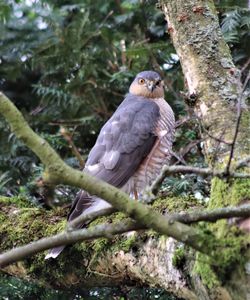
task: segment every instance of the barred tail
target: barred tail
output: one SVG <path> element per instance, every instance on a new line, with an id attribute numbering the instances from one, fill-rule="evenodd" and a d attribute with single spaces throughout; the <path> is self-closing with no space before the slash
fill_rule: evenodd
<path id="1" fill-rule="evenodd" d="M 77 195 L 71 207 L 70 211 L 68 215 L 68 221 L 72 221 L 73 220 L 82 214 L 86 214 L 107 208 L 112 206 L 105 201 L 101 199 L 94 196 L 93 197 L 89 196 L 89 194 L 84 191 L 80 191 Z M 49 251 L 45 258 L 46 259 L 52 258 L 56 258 L 63 250 L 66 246 L 61 246 L 50 249 Z M 83 228 L 86 224 L 85 222 L 84 224 L 80 224 L 75 228 L 78 229 Z"/>
<path id="2" fill-rule="evenodd" d="M 46 260 L 50 258 L 55 258 L 62 252 L 65 247 L 66 246 L 58 246 L 60 247 L 52 248 L 45 257 Z"/>

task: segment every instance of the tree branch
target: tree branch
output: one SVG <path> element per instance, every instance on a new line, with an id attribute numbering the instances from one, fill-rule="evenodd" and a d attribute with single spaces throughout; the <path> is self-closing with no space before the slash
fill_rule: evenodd
<path id="1" fill-rule="evenodd" d="M 132 230 L 139 229 L 140 226 L 131 221 L 126 221 L 114 224 L 109 224 L 99 225 L 95 227 L 87 229 L 75 230 L 69 233 L 69 232 L 60 233 L 51 237 L 44 238 L 26 245 L 19 247 L 17 247 L 0 255 L 0 266 L 4 267 L 10 264 L 21 260 L 27 257 L 35 254 L 44 250 L 63 245 L 68 245 L 80 241 L 94 239 L 102 237 L 111 238 L 114 236 L 112 235 L 123 233 Z"/>
<path id="2" fill-rule="evenodd" d="M 72 230 L 72 227 L 83 221 L 90 221 L 97 217 L 112 213 L 111 209 L 103 209 L 102 211 L 91 213 L 87 215 L 76 218 L 73 222 L 69 223 L 70 226 L 66 232 L 60 233 L 51 237 L 43 238 L 39 240 L 23 246 L 15 248 L 0 255 L 0 266 L 3 267 L 50 248 L 59 246 L 72 244 L 81 241 L 94 239 L 102 237 L 112 238 L 114 235 L 136 230 L 147 229 L 145 226 L 138 224 L 131 220 L 127 220 L 113 224 L 104 224 L 86 229 L 82 229 Z M 164 216 L 168 218 L 170 223 L 177 221 L 184 223 L 189 224 L 201 221 L 206 221 L 213 222 L 220 219 L 236 217 L 250 217 L 250 205 L 244 205 L 237 207 L 232 207 L 222 208 L 206 211 L 200 211 L 196 210 L 188 213 L 170 214 Z"/>
<path id="3" fill-rule="evenodd" d="M 102 216 L 106 216 L 112 214 L 115 210 L 114 208 L 110 207 L 111 208 L 106 208 L 101 210 L 92 212 L 93 213 L 83 214 L 73 220 L 67 224 L 67 231 L 70 231 L 75 230 L 73 229 L 77 227 L 77 225 L 86 223 L 95 219 Z"/>
<path id="4" fill-rule="evenodd" d="M 250 205 L 240 205 L 242 206 L 234 207 L 228 207 L 220 208 L 212 210 L 202 211 L 195 210 L 195 211 L 176 214 L 174 214 L 170 215 L 170 218 L 176 221 L 178 221 L 184 223 L 189 224 L 201 221 L 214 222 L 220 219 L 226 219 L 236 217 L 250 217 Z"/>
<path id="5" fill-rule="evenodd" d="M 81 169 L 83 169 L 85 164 L 85 162 L 78 150 L 73 141 L 72 136 L 66 128 L 61 126 L 60 131 L 60 132 L 64 138 L 69 144 L 70 148 L 72 149 L 72 153 L 74 154 L 78 161 Z"/>

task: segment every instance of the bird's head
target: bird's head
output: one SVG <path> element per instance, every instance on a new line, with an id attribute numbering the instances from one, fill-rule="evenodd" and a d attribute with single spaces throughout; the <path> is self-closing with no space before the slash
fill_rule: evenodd
<path id="1" fill-rule="evenodd" d="M 160 76 L 157 72 L 151 71 L 144 71 L 139 73 L 138 73 L 134 80 L 130 86 L 129 92 L 134 95 L 141 96 L 149 98 L 162 98 L 164 97 L 164 93 L 163 82 Z"/>

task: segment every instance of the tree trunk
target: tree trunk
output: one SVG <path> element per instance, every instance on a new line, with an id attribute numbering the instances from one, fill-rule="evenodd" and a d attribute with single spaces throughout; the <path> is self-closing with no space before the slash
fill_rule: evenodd
<path id="1" fill-rule="evenodd" d="M 243 101 L 242 88 L 240 81 L 240 72 L 233 64 L 229 49 L 223 38 L 220 28 L 215 7 L 213 1 L 169 0 L 160 2 L 168 24 L 168 30 L 171 35 L 173 43 L 179 57 L 189 92 L 192 98 L 196 98 L 194 109 L 196 115 L 200 120 L 203 129 L 202 134 L 205 139 L 203 148 L 206 161 L 211 167 L 219 169 L 227 169 L 232 145 L 227 144 L 234 140 L 236 125 L 240 107 L 242 111 L 238 133 L 233 154 L 232 162 L 249 154 L 250 145 L 248 136 L 249 126 L 249 112 L 244 109 L 244 103 L 236 104 Z M 249 258 L 249 249 L 245 249 L 241 254 L 240 249 L 235 255 L 235 262 L 226 268 L 227 270 L 222 279 L 203 255 L 198 256 L 203 262 L 196 261 L 194 271 L 201 276 L 202 284 L 209 288 L 207 293 L 213 298 L 212 287 L 223 285 L 227 291 L 229 299 L 248 299 L 250 295 L 250 277 L 245 268 Z M 212 182 L 209 207 L 212 208 L 237 204 L 250 199 L 250 181 L 243 179 L 235 179 L 222 180 L 215 177 Z M 220 238 L 228 238 L 234 235 L 228 231 L 228 224 L 224 220 L 208 227 Z M 244 260 L 236 257 L 243 254 Z M 201 298 L 207 299 L 204 294 Z M 218 140 L 227 141 L 225 143 Z M 249 239 L 249 234 L 245 239 Z M 218 299 L 223 299 L 220 295 Z"/>
<path id="2" fill-rule="evenodd" d="M 177 53 L 179 57 L 190 96 L 196 97 L 195 111 L 205 129 L 213 136 L 228 142 L 232 141 L 236 125 L 237 113 L 237 108 L 236 104 L 239 99 L 241 92 L 240 73 L 234 65 L 232 59 L 228 45 L 224 41 L 219 25 L 216 12 L 213 1 L 172 0 L 163 2 L 162 7 L 168 22 L 168 27 Z M 206 138 L 204 142 L 204 151 L 208 164 L 221 168 L 223 167 L 220 163 L 227 162 L 230 146 L 215 139 L 207 135 L 203 132 Z M 248 154 L 249 148 L 247 137 L 248 121 L 247 123 L 248 114 L 243 112 L 242 123 L 235 149 L 235 158 L 241 157 Z"/>

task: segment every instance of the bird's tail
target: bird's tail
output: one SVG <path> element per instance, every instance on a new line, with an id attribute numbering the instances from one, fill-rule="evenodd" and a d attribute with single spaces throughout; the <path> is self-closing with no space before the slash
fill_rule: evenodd
<path id="1" fill-rule="evenodd" d="M 68 215 L 68 222 L 72 221 L 73 220 L 79 216 L 83 214 L 88 214 L 102 209 L 111 207 L 111 205 L 105 201 L 99 198 L 94 196 L 90 196 L 87 192 L 83 191 L 80 191 L 77 195 L 71 207 L 70 211 Z M 60 247 L 51 248 L 45 258 L 46 259 L 52 258 L 56 258 L 63 250 L 66 246 L 58 246 Z M 76 226 L 75 229 L 79 229 L 84 227 L 87 223 L 83 223 Z"/>
<path id="2" fill-rule="evenodd" d="M 55 258 L 62 252 L 65 247 L 66 246 L 61 246 L 54 248 L 50 249 L 50 250 L 46 256 L 45 257 L 46 260 L 50 258 Z"/>

